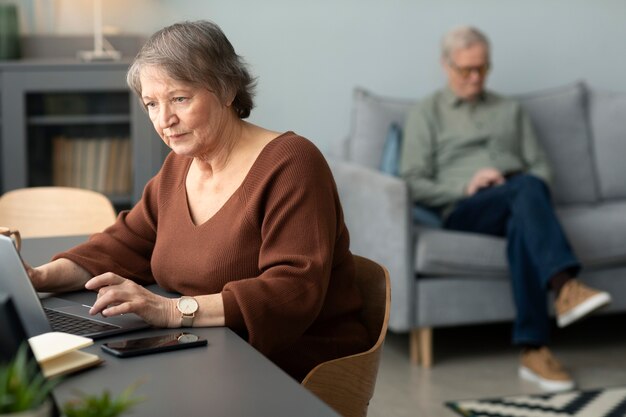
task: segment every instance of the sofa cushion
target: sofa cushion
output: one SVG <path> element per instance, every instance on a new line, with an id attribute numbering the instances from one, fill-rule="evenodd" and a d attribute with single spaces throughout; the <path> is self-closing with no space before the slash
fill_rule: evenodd
<path id="1" fill-rule="evenodd" d="M 416 247 L 415 262 L 416 271 L 421 275 L 436 276 L 452 275 L 464 276 L 505 277 L 509 275 L 506 257 L 506 239 L 485 235 L 439 229 L 420 228 Z M 626 201 L 562 207 L 557 210 L 559 218 L 573 249 L 584 267 L 603 267 L 626 262 Z"/>
<path id="2" fill-rule="evenodd" d="M 562 207 L 557 210 L 560 220 L 573 248 L 584 266 L 604 266 L 616 263 L 626 263 L 626 200 L 618 202 L 606 202 L 600 204 Z"/>
<path id="3" fill-rule="evenodd" d="M 557 204 L 587 203 L 597 202 L 598 198 L 596 183 L 596 177 L 592 155 L 592 150 L 586 106 L 586 90 L 583 83 L 576 83 L 568 86 L 527 94 L 518 97 L 523 107 L 529 115 L 538 137 L 546 152 L 553 176 L 552 188 L 554 199 Z"/>
<path id="4" fill-rule="evenodd" d="M 589 94 L 589 115 L 594 149 L 595 163 L 598 174 L 598 186 L 601 199 L 617 199 L 626 197 L 626 164 L 623 160 L 626 156 L 626 94 L 620 93 L 599 92 L 591 90 Z"/>
<path id="5" fill-rule="evenodd" d="M 356 88 L 353 93 L 352 126 L 348 146 L 348 160 L 361 164 L 373 169 L 379 170 L 384 145 L 388 130 L 392 123 L 403 126 L 409 108 L 414 105 L 416 101 L 389 98 L 375 95 L 361 88 Z"/>
<path id="6" fill-rule="evenodd" d="M 420 228 L 416 247 L 415 260 L 415 267 L 418 274 L 432 276 L 447 276 L 451 275 L 464 276 L 508 277 L 508 266 L 506 258 L 506 243 L 505 239 L 487 235 L 439 229 Z"/>

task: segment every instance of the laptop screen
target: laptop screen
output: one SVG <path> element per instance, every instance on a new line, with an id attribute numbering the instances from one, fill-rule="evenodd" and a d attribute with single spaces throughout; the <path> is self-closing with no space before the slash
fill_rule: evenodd
<path id="1" fill-rule="evenodd" d="M 15 305 L 18 309 L 18 315 L 24 325 L 26 335 L 30 337 L 51 331 L 51 328 L 38 296 L 27 274 L 21 259 L 10 238 L 0 235 L 0 266 L 0 292 L 7 294 L 12 298 Z"/>

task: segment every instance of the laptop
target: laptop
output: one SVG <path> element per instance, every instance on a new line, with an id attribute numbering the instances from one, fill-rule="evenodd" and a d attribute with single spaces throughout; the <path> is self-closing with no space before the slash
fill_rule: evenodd
<path id="1" fill-rule="evenodd" d="M 100 314 L 93 316 L 88 313 L 91 306 L 84 305 L 77 302 L 55 297 L 50 297 L 46 299 L 44 308 L 30 280 L 19 254 L 10 238 L 0 235 L 0 292 L 8 294 L 13 300 L 19 316 L 24 326 L 27 336 L 30 337 L 52 331 L 60 331 L 88 337 L 95 339 L 126 332 L 147 328 L 148 324 L 135 314 L 128 314 L 112 317 L 105 317 Z"/>

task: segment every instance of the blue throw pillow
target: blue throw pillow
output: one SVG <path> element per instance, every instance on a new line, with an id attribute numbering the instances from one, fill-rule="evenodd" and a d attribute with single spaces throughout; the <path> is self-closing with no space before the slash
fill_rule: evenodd
<path id="1" fill-rule="evenodd" d="M 399 176 L 399 168 L 402 137 L 402 130 L 400 126 L 394 122 L 389 127 L 382 154 L 380 169 L 383 172 L 393 176 Z M 412 215 L 413 221 L 417 224 L 438 228 L 442 227 L 442 219 L 436 211 L 420 205 L 415 204 L 412 209 Z"/>
<path id="2" fill-rule="evenodd" d="M 415 224 L 437 228 L 441 228 L 443 223 L 441 217 L 435 210 L 422 206 L 418 204 L 414 204 L 412 211 L 412 217 Z"/>
<path id="3" fill-rule="evenodd" d="M 396 123 L 392 123 L 388 130 L 383 150 L 381 161 L 380 170 L 383 172 L 393 176 L 398 176 L 399 172 L 399 165 L 402 135 L 402 128 Z"/>

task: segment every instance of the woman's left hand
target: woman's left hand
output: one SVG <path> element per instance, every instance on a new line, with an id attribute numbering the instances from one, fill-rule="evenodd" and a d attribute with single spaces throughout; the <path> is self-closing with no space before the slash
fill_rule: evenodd
<path id="1" fill-rule="evenodd" d="M 90 314 L 101 314 L 107 317 L 130 313 L 135 313 L 144 319 L 147 323 L 157 327 L 180 327 L 180 323 L 176 323 L 176 317 L 181 316 L 176 314 L 176 300 L 157 295 L 134 282 L 113 273 L 109 272 L 92 278 L 85 284 L 85 288 L 98 293 L 97 299 L 90 310 Z"/>

